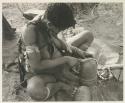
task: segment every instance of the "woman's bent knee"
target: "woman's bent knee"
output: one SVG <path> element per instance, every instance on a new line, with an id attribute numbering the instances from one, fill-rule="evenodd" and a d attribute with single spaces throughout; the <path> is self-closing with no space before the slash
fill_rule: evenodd
<path id="1" fill-rule="evenodd" d="M 67 42 L 70 44 L 79 48 L 81 45 L 86 44 L 91 44 L 94 38 L 94 37 L 92 33 L 92 32 L 86 30 L 80 33 L 75 36 L 74 36 Z"/>
<path id="2" fill-rule="evenodd" d="M 89 43 L 87 42 L 91 43 L 94 39 L 93 33 L 87 30 L 82 32 L 81 31 L 80 36 L 81 40 L 83 40 L 83 43 Z"/>
<path id="3" fill-rule="evenodd" d="M 90 42 L 91 43 L 94 39 L 93 33 L 89 31 L 86 32 L 88 42 Z"/>
<path id="4" fill-rule="evenodd" d="M 45 86 L 44 80 L 39 77 L 35 76 L 36 77 L 33 77 L 29 80 L 28 81 L 27 88 L 27 92 L 32 99 L 37 100 L 44 100 L 45 97 L 46 99 L 47 91 L 47 90 Z"/>
<path id="5" fill-rule="evenodd" d="M 90 86 L 91 85 L 95 85 L 95 84 L 97 81 L 97 64 L 95 60 L 90 60 L 90 61 L 83 63 L 82 66 L 80 73 L 80 81 L 81 85 L 85 85 Z"/>
<path id="6" fill-rule="evenodd" d="M 82 34 L 81 39 L 82 41 L 83 39 L 83 42 L 79 47 L 84 50 L 84 49 L 87 45 L 87 49 L 86 47 L 87 50 L 89 46 L 90 46 L 94 39 L 93 33 L 89 31 L 85 31 L 85 32 L 80 33 Z"/>
<path id="7" fill-rule="evenodd" d="M 94 59 L 90 59 L 89 61 L 89 59 L 85 61 L 81 64 L 81 73 L 86 73 L 88 75 L 92 75 L 89 73 L 93 73 L 92 74 L 96 72 L 97 72 L 97 63 Z"/>

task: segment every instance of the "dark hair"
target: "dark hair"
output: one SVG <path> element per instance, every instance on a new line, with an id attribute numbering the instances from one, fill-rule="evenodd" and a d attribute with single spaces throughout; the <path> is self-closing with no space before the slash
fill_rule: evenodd
<path id="1" fill-rule="evenodd" d="M 63 30 L 67 28 L 75 25 L 76 21 L 74 19 L 73 13 L 71 9 L 67 4 L 63 3 L 51 3 L 53 4 L 49 4 L 45 14 L 47 18 L 53 25 L 61 30 Z"/>

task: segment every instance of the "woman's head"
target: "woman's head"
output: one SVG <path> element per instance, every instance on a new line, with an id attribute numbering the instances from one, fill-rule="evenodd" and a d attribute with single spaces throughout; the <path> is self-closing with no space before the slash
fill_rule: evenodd
<path id="1" fill-rule="evenodd" d="M 64 3 L 52 3 L 54 4 L 49 4 L 47 9 L 45 13 L 45 17 L 49 20 L 50 24 L 51 22 L 52 24 L 53 25 L 61 31 L 62 30 L 64 30 L 72 26 L 75 26 L 76 20 L 75 22 L 74 17 L 72 11 L 68 5 Z"/>

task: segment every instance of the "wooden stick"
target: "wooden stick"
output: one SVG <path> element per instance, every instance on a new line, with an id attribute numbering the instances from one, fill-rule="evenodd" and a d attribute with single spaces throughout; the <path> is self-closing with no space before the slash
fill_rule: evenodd
<path id="1" fill-rule="evenodd" d="M 110 67 L 111 70 L 118 69 L 123 69 L 123 64 L 114 64 L 110 65 L 105 65 L 106 67 Z"/>

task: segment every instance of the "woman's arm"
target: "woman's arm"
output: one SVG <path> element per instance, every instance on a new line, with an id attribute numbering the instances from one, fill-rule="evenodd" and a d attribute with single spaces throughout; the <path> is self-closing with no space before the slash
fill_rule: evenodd
<path id="1" fill-rule="evenodd" d="M 68 61 L 66 57 L 58 57 L 60 58 L 53 59 L 49 59 L 40 61 L 35 64 L 34 71 L 37 72 L 37 73 L 43 71 L 41 70 L 49 69 L 47 70 L 52 69 L 53 69 L 53 68 L 64 64 L 68 64 Z M 34 62 L 35 62 L 35 61 L 34 60 Z"/>
<path id="2" fill-rule="evenodd" d="M 54 59 L 41 59 L 40 56 L 40 52 L 39 52 L 35 50 L 31 52 L 31 50 L 28 52 L 26 53 L 28 53 L 29 61 L 30 66 L 33 71 L 39 73 L 44 70 L 47 69 L 53 69 L 53 68 L 64 64 L 68 64 L 70 66 L 74 66 L 78 61 L 78 59 L 73 57 L 68 56 L 64 56 Z"/>
<path id="3" fill-rule="evenodd" d="M 77 58 L 82 58 L 83 59 L 87 57 L 92 57 L 92 55 L 88 53 L 87 52 L 80 49 L 74 46 L 70 45 L 69 45 L 62 40 L 60 38 L 59 40 L 61 43 L 61 47 L 59 47 L 60 49 L 65 50 L 67 51 L 65 52 L 67 52 L 73 56 L 75 56 Z"/>
<path id="4" fill-rule="evenodd" d="M 41 54 L 42 55 L 39 50 L 37 46 L 33 45 L 31 46 L 26 46 L 26 51 L 29 59 L 28 60 L 29 64 L 33 71 L 35 71 L 39 72 L 43 70 L 44 69 L 50 69 L 60 65 L 68 63 L 68 57 L 65 56 L 54 59 L 46 58 L 41 58 Z M 43 55 L 45 55 L 44 53 Z"/>
<path id="5" fill-rule="evenodd" d="M 31 68 L 31 71 L 39 73 L 44 70 L 47 69 L 53 69 L 55 67 L 65 64 L 67 64 L 71 67 L 75 65 L 78 61 L 78 59 L 70 56 L 65 56 L 59 57 L 55 59 L 46 58 L 48 59 L 43 58 L 45 59 L 41 58 L 42 53 L 40 56 L 40 52 L 37 46 L 33 45 L 35 46 L 31 45 L 33 46 L 26 46 L 26 51 L 28 55 L 28 59 L 29 57 L 28 61 Z"/>

